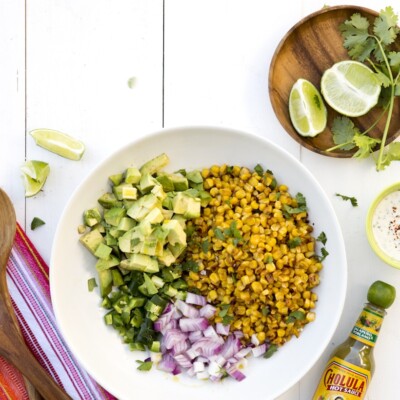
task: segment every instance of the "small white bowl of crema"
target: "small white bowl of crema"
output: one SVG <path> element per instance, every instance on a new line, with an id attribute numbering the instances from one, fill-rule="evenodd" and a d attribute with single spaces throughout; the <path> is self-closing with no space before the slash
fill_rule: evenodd
<path id="1" fill-rule="evenodd" d="M 366 231 L 368 240 L 375 253 L 386 263 L 393 267 L 400 269 L 400 181 L 384 189 L 375 199 L 372 203 L 368 211 L 366 221 Z"/>

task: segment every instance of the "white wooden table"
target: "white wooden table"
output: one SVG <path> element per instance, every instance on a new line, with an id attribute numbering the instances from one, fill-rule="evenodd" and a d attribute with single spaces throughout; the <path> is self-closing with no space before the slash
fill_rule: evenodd
<path id="1" fill-rule="evenodd" d="M 343 316 L 331 343 L 315 366 L 279 400 L 306 400 L 310 399 L 329 354 L 336 344 L 345 339 L 363 304 L 369 284 L 378 279 L 392 283 L 400 291 L 400 272 L 386 265 L 376 257 L 368 245 L 364 230 L 366 212 L 370 203 L 380 190 L 400 179 L 400 162 L 377 174 L 372 160 L 333 159 L 316 154 L 300 147 L 281 127 L 274 114 L 269 100 L 267 80 L 271 57 L 282 36 L 301 18 L 325 5 L 323 0 L 160 0 L 0 0 L 0 185 L 10 196 L 15 206 L 18 219 L 47 262 L 50 258 L 53 237 L 59 217 L 72 191 L 98 162 L 125 143 L 150 131 L 166 127 L 201 124 L 234 127 L 260 135 L 284 147 L 312 171 L 330 198 L 339 218 L 346 244 L 349 276 L 347 298 Z M 367 396 L 369 400 L 398 399 L 400 345 L 400 331 L 398 327 L 400 304 L 399 298 L 389 311 L 375 351 L 377 369 Z M 27 132 L 42 127 L 58 129 L 83 140 L 88 148 L 81 162 L 69 161 L 37 147 Z M 25 159 L 49 161 L 52 170 L 43 192 L 32 198 L 25 199 L 19 168 Z M 352 0 L 352 4 L 365 6 L 378 10 L 388 5 L 379 0 Z M 359 205 L 357 209 L 336 197 L 335 192 L 357 197 Z M 36 216 L 44 220 L 47 224 L 34 232 L 30 230 L 30 221 Z M 128 80 L 133 77 L 137 80 L 133 88 L 128 87 Z M 400 11 L 399 2 L 392 2 L 396 12 Z M 327 5 L 341 4 L 336 0 L 330 0 Z"/>

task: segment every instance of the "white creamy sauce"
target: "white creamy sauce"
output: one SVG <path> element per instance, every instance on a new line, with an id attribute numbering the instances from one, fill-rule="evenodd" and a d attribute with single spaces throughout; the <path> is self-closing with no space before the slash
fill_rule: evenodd
<path id="1" fill-rule="evenodd" d="M 372 226 L 373 234 L 378 245 L 386 254 L 395 259 L 400 260 L 400 191 L 395 191 L 383 198 L 376 208 L 372 220 Z"/>

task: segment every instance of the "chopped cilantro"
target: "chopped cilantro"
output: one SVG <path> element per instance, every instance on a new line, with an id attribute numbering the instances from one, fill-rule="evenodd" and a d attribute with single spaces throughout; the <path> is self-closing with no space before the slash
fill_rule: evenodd
<path id="1" fill-rule="evenodd" d="M 356 198 L 355 197 L 351 197 L 337 193 L 335 195 L 338 197 L 342 198 L 345 201 L 350 201 L 352 206 L 355 207 L 359 206 L 358 205 L 358 202 Z"/>
<path id="2" fill-rule="evenodd" d="M 326 244 L 327 240 L 326 234 L 323 232 L 321 232 L 319 236 L 318 236 L 316 240 L 320 242 L 324 245 Z"/>
<path id="3" fill-rule="evenodd" d="M 289 240 L 288 239 L 287 245 L 288 243 L 289 248 L 294 248 L 300 245 L 301 243 L 301 238 L 299 237 L 295 237 L 293 238 Z"/>
<path id="4" fill-rule="evenodd" d="M 264 354 L 263 357 L 267 359 L 271 357 L 278 349 L 277 345 L 273 344 L 270 344 L 267 350 Z"/>

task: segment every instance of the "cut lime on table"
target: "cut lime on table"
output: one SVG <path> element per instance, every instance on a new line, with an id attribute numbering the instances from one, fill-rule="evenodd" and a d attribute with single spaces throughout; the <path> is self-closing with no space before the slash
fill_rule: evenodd
<path id="1" fill-rule="evenodd" d="M 344 116 L 355 117 L 364 115 L 377 104 L 381 89 L 381 85 L 372 70 L 365 65 L 357 61 L 345 60 L 337 63 L 324 72 L 321 81 L 321 88 L 322 94 L 326 102 L 335 110 Z"/>
<path id="2" fill-rule="evenodd" d="M 68 135 L 58 131 L 51 129 L 37 129 L 30 132 L 37 145 L 38 145 L 60 156 L 76 161 L 81 159 L 84 153 L 85 149 L 84 144 L 80 141 Z"/>
<path id="3" fill-rule="evenodd" d="M 321 95 L 315 86 L 310 82 L 304 79 L 299 79 L 292 87 L 289 98 L 289 112 L 292 123 L 297 132 L 302 136 L 307 137 L 314 137 L 320 133 L 325 129 L 327 122 L 327 111 Z"/>
<path id="4" fill-rule="evenodd" d="M 25 192 L 25 196 L 28 197 L 34 196 L 36 194 L 41 190 L 48 176 L 50 171 L 50 167 L 46 162 L 33 160 L 31 161 L 26 161 L 24 165 L 21 168 L 22 175 L 24 180 Z"/>

